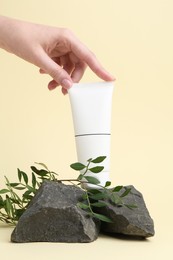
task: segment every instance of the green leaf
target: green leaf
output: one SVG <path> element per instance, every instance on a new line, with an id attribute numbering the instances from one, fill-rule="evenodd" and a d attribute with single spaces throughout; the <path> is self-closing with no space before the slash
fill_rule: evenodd
<path id="1" fill-rule="evenodd" d="M 49 173 L 49 172 L 43 169 L 39 170 L 34 166 L 31 166 L 32 171 L 36 173 L 38 175 L 44 177 L 48 175 Z"/>
<path id="2" fill-rule="evenodd" d="M 37 183 L 35 174 L 32 172 L 32 184 L 34 188 L 36 187 L 36 183 Z"/>
<path id="3" fill-rule="evenodd" d="M 89 195 L 98 194 L 99 193 L 103 193 L 101 190 L 97 189 L 88 189 L 87 192 Z"/>
<path id="4" fill-rule="evenodd" d="M 118 192 L 124 187 L 122 186 L 117 186 L 113 188 L 112 192 Z"/>
<path id="5" fill-rule="evenodd" d="M 8 193 L 10 191 L 7 189 L 1 189 L 0 192 L 0 194 Z"/>
<path id="6" fill-rule="evenodd" d="M 26 185 L 26 188 L 30 191 L 34 193 L 36 192 L 36 189 L 30 186 L 31 185 Z"/>
<path id="7" fill-rule="evenodd" d="M 47 166 L 43 163 L 40 163 L 36 162 L 34 163 L 42 166 L 49 172 L 49 170 Z"/>
<path id="8" fill-rule="evenodd" d="M 105 187 L 107 187 L 111 185 L 111 183 L 112 182 L 108 181 L 105 183 Z"/>
<path id="9" fill-rule="evenodd" d="M 122 205 L 122 201 L 120 197 L 114 193 L 113 195 L 113 192 L 110 198 L 113 203 L 119 206 Z"/>
<path id="10" fill-rule="evenodd" d="M 96 200 L 99 200 L 107 198 L 109 196 L 105 193 L 101 192 L 102 193 L 99 193 L 91 195 L 89 193 L 89 198 Z"/>
<path id="11" fill-rule="evenodd" d="M 18 178 L 21 183 L 21 181 L 22 175 L 20 169 L 18 167 L 17 171 L 18 169 Z"/>
<path id="12" fill-rule="evenodd" d="M 138 206 L 134 204 L 125 204 L 123 205 L 130 209 L 134 209 L 139 207 Z"/>
<path id="13" fill-rule="evenodd" d="M 100 183 L 100 182 L 97 178 L 90 176 L 85 176 L 85 178 L 89 183 L 94 184 L 95 184 L 95 185 Z"/>
<path id="14" fill-rule="evenodd" d="M 9 187 L 10 187 L 10 183 L 7 177 L 5 176 L 4 176 L 6 180 L 7 183 L 5 184 Z"/>
<path id="15" fill-rule="evenodd" d="M 92 160 L 92 158 L 91 158 L 87 160 L 87 162 L 91 162 Z"/>
<path id="16" fill-rule="evenodd" d="M 106 216 L 101 214 L 94 213 L 93 216 L 94 217 L 104 222 L 112 223 L 112 220 Z"/>
<path id="17" fill-rule="evenodd" d="M 124 197 L 128 195 L 130 193 L 131 189 L 132 188 L 126 188 L 122 195 L 119 197 Z"/>
<path id="18" fill-rule="evenodd" d="M 23 190 L 27 188 L 25 187 L 14 187 L 14 189 L 19 190 Z"/>
<path id="19" fill-rule="evenodd" d="M 4 202 L 1 196 L 0 199 L 0 209 L 3 208 L 4 208 Z"/>
<path id="20" fill-rule="evenodd" d="M 74 163 L 70 165 L 71 168 L 77 171 L 83 170 L 83 169 L 87 167 L 83 164 L 78 162 L 76 163 Z"/>
<path id="21" fill-rule="evenodd" d="M 89 170 L 94 173 L 98 173 L 102 171 L 104 168 L 103 166 L 98 166 L 94 167 L 89 169 Z"/>
<path id="22" fill-rule="evenodd" d="M 88 209 L 90 207 L 86 204 L 81 202 L 78 202 L 77 205 L 79 207 L 82 209 Z"/>
<path id="23" fill-rule="evenodd" d="M 87 193 L 86 192 L 82 194 L 82 197 L 85 201 L 87 198 Z"/>
<path id="24" fill-rule="evenodd" d="M 5 209 L 8 215 L 10 215 L 10 213 L 12 210 L 12 204 L 9 198 L 9 197 L 6 196 L 5 207 Z"/>
<path id="25" fill-rule="evenodd" d="M 12 187 L 15 187 L 19 185 L 21 183 L 10 183 L 11 188 Z"/>
<path id="26" fill-rule="evenodd" d="M 52 171 L 48 172 L 50 173 L 57 176 L 60 175 Z M 54 177 L 54 179 L 56 179 L 55 176 Z"/>
<path id="27" fill-rule="evenodd" d="M 96 203 L 92 203 L 90 204 L 94 207 L 105 207 L 107 204 L 104 202 L 94 202 Z"/>
<path id="28" fill-rule="evenodd" d="M 23 197 L 30 195 L 32 192 L 31 190 L 27 190 L 23 195 Z"/>
<path id="29" fill-rule="evenodd" d="M 23 213 L 24 213 L 25 209 L 16 209 L 15 212 L 16 217 L 15 219 L 17 222 Z"/>
<path id="30" fill-rule="evenodd" d="M 16 204 L 19 205 L 20 203 L 21 202 L 17 199 L 10 198 L 10 200 L 14 203 L 12 204 Z"/>
<path id="31" fill-rule="evenodd" d="M 33 191 L 27 190 L 22 196 L 23 198 L 24 203 L 27 199 L 27 201 L 32 199 L 33 196 L 29 194 L 33 193 L 31 192 Z"/>
<path id="32" fill-rule="evenodd" d="M 83 174 L 80 174 L 77 179 L 78 180 L 82 180 L 83 176 Z"/>
<path id="33" fill-rule="evenodd" d="M 28 185 L 28 177 L 26 173 L 22 171 L 20 171 L 21 174 L 26 185 L 27 183 Z"/>
<path id="34" fill-rule="evenodd" d="M 27 196 L 26 195 L 24 199 L 23 197 L 23 202 L 27 203 L 31 201 L 32 200 L 34 196 L 30 195 Z"/>
<path id="35" fill-rule="evenodd" d="M 90 161 L 93 163 L 100 163 L 105 160 L 106 156 L 100 156 L 96 158 Z"/>

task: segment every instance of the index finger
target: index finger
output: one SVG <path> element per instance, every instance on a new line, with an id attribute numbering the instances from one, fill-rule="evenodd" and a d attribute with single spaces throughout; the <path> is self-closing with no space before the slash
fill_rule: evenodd
<path id="1" fill-rule="evenodd" d="M 115 77 L 113 76 L 107 71 L 105 69 L 98 60 L 93 52 L 92 52 L 82 43 L 76 38 L 74 39 L 72 39 L 71 45 L 72 53 L 73 51 L 75 55 L 89 66 L 90 68 L 97 76 L 106 81 L 111 81 L 115 80 Z"/>

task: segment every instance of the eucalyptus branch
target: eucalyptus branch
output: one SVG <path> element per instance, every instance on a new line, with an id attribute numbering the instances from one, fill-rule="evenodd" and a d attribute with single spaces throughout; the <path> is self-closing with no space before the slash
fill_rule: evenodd
<path id="1" fill-rule="evenodd" d="M 90 216 L 107 222 L 111 222 L 111 219 L 103 215 L 99 214 L 95 212 L 97 207 L 105 207 L 108 200 L 110 202 L 118 206 L 126 206 L 131 209 L 137 206 L 133 205 L 127 205 L 123 202 L 123 198 L 127 196 L 130 192 L 130 189 L 123 190 L 124 186 L 117 186 L 113 188 L 110 188 L 111 182 L 107 181 L 104 186 L 100 185 L 99 181 L 95 176 L 98 173 L 102 171 L 104 167 L 99 165 L 92 167 L 91 164 L 99 164 L 105 160 L 106 156 L 100 156 L 94 159 L 90 158 L 85 165 L 79 162 L 71 164 L 70 167 L 76 171 L 79 171 L 77 178 L 61 179 L 57 178 L 58 174 L 52 171 L 50 171 L 46 165 L 42 163 L 35 163 L 43 168 L 39 169 L 34 166 L 31 166 L 32 173 L 31 174 L 31 178 L 29 181 L 28 175 L 24 172 L 18 169 L 18 182 L 13 183 L 9 181 L 5 175 L 6 184 L 5 182 L 6 188 L 0 190 L 0 221 L 9 224 L 15 225 L 19 219 L 26 209 L 28 205 L 41 185 L 43 181 L 47 180 L 61 182 L 68 182 L 82 189 L 84 193 L 81 199 L 77 204 L 78 207 L 87 212 Z M 83 187 L 83 183 L 89 186 L 92 184 L 93 188 L 91 189 Z M 22 197 L 18 195 L 15 190 L 21 191 L 23 192 Z M 87 172 L 91 172 L 94 176 L 88 175 Z M 120 196 L 119 192 L 123 191 Z"/>

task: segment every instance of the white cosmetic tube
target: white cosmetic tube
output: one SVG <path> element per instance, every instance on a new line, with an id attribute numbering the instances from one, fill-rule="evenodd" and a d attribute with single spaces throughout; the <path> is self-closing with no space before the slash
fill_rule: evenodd
<path id="1" fill-rule="evenodd" d="M 106 159 L 98 165 L 105 166 L 102 172 L 95 174 L 89 171 L 86 175 L 96 177 L 100 181 L 100 185 L 104 186 L 106 182 L 110 180 L 109 174 L 110 170 L 110 150 L 111 110 L 112 104 L 113 82 L 99 82 L 97 83 L 74 83 L 72 87 L 69 91 L 69 94 L 72 112 L 75 135 L 76 146 L 77 152 L 78 161 L 86 165 L 88 159 L 92 158 L 93 159 L 100 156 L 106 156 Z M 93 185 L 84 185 L 88 188 L 92 188 Z M 92 168 L 97 165 L 91 164 Z"/>

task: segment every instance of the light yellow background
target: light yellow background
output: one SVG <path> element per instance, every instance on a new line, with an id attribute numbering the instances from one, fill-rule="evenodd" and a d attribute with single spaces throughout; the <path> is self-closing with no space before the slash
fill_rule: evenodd
<path id="1" fill-rule="evenodd" d="M 23 0 L 12 1 L 8 0 L 0 0 L 0 14 L 39 23 L 70 28 L 96 55 L 105 67 L 117 78 L 113 97 L 112 124 L 111 173 L 112 183 L 117 184 L 132 184 L 143 193 L 148 208 L 155 222 L 156 236 L 146 241 L 131 241 L 101 236 L 92 244 L 55 244 L 47 243 L 25 244 L 13 244 L 9 243 L 12 228 L 0 227 L 0 250 L 2 259 L 37 259 L 45 259 L 57 257 L 64 259 L 87 259 L 98 255 L 102 259 L 108 258 L 125 259 L 169 259 L 173 257 L 172 245 L 173 193 L 172 189 L 173 177 L 173 69 L 173 0 L 167 0 L 75 0 L 51 0 L 47 1 Z M 70 105 L 68 96 L 61 95 L 60 88 L 52 92 L 47 90 L 48 76 L 40 75 L 36 67 L 0 49 L 0 179 L 1 183 L 0 188 L 4 187 L 4 173 L 12 180 L 16 180 L 16 171 L 17 167 L 28 172 L 30 166 L 36 161 L 43 162 L 64 177 L 74 176 L 75 172 L 70 170 L 69 165 L 76 160 L 76 154 Z M 82 81 L 98 81 L 99 79 L 88 69 Z"/>

